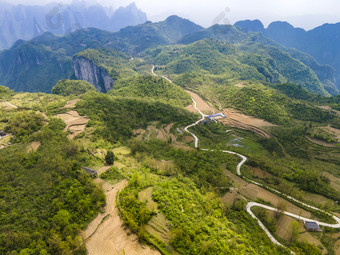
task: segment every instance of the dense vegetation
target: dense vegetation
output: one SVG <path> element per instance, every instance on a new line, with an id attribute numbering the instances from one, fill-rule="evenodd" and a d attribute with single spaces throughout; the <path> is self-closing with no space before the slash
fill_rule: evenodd
<path id="1" fill-rule="evenodd" d="M 150 219 L 156 213 L 148 210 L 145 202 L 138 201 L 138 192 L 150 186 L 153 186 L 153 190 L 152 198 L 158 203 L 158 207 L 169 221 L 172 237 L 170 241 L 171 245 L 181 254 L 276 254 L 288 254 L 288 251 L 273 245 L 268 239 L 263 236 L 255 222 L 251 220 L 245 212 L 236 212 L 225 207 L 218 197 L 212 192 L 201 192 L 190 179 L 179 176 L 177 177 L 165 178 L 150 175 L 150 170 L 144 167 L 130 179 L 129 186 L 119 195 L 121 213 L 125 222 L 131 229 L 137 233 L 142 240 L 150 240 L 152 237 L 145 231 L 144 227 Z M 158 243 L 157 246 L 165 247 L 164 244 Z"/>
<path id="2" fill-rule="evenodd" d="M 66 79 L 59 81 L 52 89 L 52 93 L 55 94 L 63 96 L 67 96 L 72 95 L 77 96 L 85 93 L 89 91 L 94 91 L 96 90 L 94 86 L 89 83 L 85 81 L 77 80 L 64 80 Z"/>
<path id="3" fill-rule="evenodd" d="M 61 80 L 53 89 L 53 95 L 20 93 L 16 95 L 6 87 L 0 86 L 0 98 L 18 105 L 16 109 L 0 112 L 0 128 L 10 134 L 0 150 L 0 254 L 85 254 L 85 250 L 79 233 L 95 216 L 104 204 L 104 195 L 81 169 L 85 165 L 113 165 L 110 169 L 100 175 L 101 179 L 112 184 L 127 178 L 130 184 L 118 194 L 118 203 L 122 219 L 132 232 L 137 234 L 140 240 L 153 244 L 166 253 L 169 246 L 182 254 L 289 254 L 287 250 L 273 244 L 244 209 L 246 202 L 254 199 L 241 194 L 238 185 L 226 176 L 225 171 L 235 172 L 239 157 L 218 151 L 224 149 L 240 152 L 249 158 L 242 171 L 246 176 L 302 200 L 307 192 L 318 194 L 323 200 L 330 199 L 321 208 L 340 210 L 334 201 L 340 201 L 340 194 L 336 187 L 339 175 L 340 153 L 333 135 L 325 131 L 326 125 L 340 128 L 340 121 L 335 111 L 320 109 L 321 104 L 340 111 L 340 96 L 322 97 L 328 95 L 320 81 L 324 69 L 328 72 L 321 82 L 331 82 L 332 74 L 330 69 L 320 65 L 309 56 L 281 47 L 257 34 L 247 35 L 231 26 L 217 26 L 194 33 L 202 28 L 186 20 L 174 16 L 161 23 L 148 22 L 136 27 L 129 27 L 114 35 L 94 29 L 81 30 L 62 37 L 46 34 L 29 42 L 19 42 L 9 51 L 0 52 L 0 82 L 11 83 L 15 89 L 38 90 L 49 91 L 50 85 L 63 78 L 72 78 L 71 61 L 82 57 L 104 70 L 116 81 L 108 95 L 97 93 L 92 85 L 83 81 Z M 184 109 L 191 101 L 187 93 L 175 83 L 198 93 L 219 109 L 230 107 L 249 115 L 264 119 L 278 125 L 264 128 L 270 138 L 261 138 L 247 131 L 224 126 L 219 123 L 200 124 L 191 129 L 200 139 L 200 146 L 217 150 L 209 151 L 192 148 L 192 143 L 182 131 L 185 126 L 198 120 L 199 116 Z M 71 141 L 66 138 L 65 123 L 52 116 L 69 111 L 63 107 L 70 97 L 81 97 L 74 110 L 90 119 L 85 130 Z M 159 212 L 166 218 L 165 228 L 169 230 L 169 244 L 164 244 L 145 230 L 146 226 Z M 293 240 L 289 245 L 298 254 L 318 254 L 318 248 Z M 153 202 L 159 204 L 157 213 L 148 207 L 148 201 L 140 201 L 140 192 L 151 187 Z M 131 147 L 131 155 L 115 154 L 111 150 L 122 145 Z M 171 77 L 174 83 L 150 74 L 151 64 L 157 64 L 155 72 Z M 237 198 L 227 205 L 220 200 L 230 190 Z M 311 137 L 321 139 L 331 147 L 322 147 L 307 141 Z M 261 219 L 274 233 L 275 225 L 263 214 Z M 250 166 L 265 173 L 263 179 L 250 172 Z M 229 142 L 236 139 L 243 140 L 243 145 L 236 148 Z M 159 134 L 164 141 L 157 140 L 152 132 Z M 184 36 L 181 45 L 172 45 Z M 36 151 L 31 146 L 32 141 L 39 147 Z M 118 50 L 137 55 L 130 56 Z"/>
<path id="4" fill-rule="evenodd" d="M 79 110 L 80 114 L 89 116 L 91 119 L 87 126 L 96 126 L 96 135 L 102 137 L 111 142 L 122 141 L 132 137 L 134 129 L 146 128 L 149 121 L 158 121 L 162 124 L 178 123 L 178 124 L 183 125 L 190 123 L 195 119 L 194 115 L 183 109 L 160 102 L 150 100 L 118 98 L 114 98 L 107 95 L 95 93 L 89 93 L 84 96 L 82 101 L 78 103 L 77 109 Z"/>
<path id="5" fill-rule="evenodd" d="M 31 139 L 42 143 L 37 152 L 26 153 L 27 145 L 20 143 L 4 149 L 0 150 L 0 183 L 1 187 L 0 210 L 1 225 L 0 234 L 0 254 L 7 254 L 63 254 L 86 254 L 79 231 L 91 221 L 105 202 L 102 191 L 97 188 L 82 171 L 81 167 L 89 160 L 89 156 L 75 143 L 68 141 L 64 132 L 63 134 L 64 124 L 60 119 L 50 119 L 49 124 L 41 127 L 41 120 L 32 114 L 25 115 L 24 120 L 19 113 L 14 121 L 21 120 L 24 124 L 8 130 L 16 132 L 15 141 L 22 142 L 27 139 L 17 139 L 21 137 Z M 26 125 L 30 126 L 26 134 L 22 131 L 27 129 Z M 11 126 L 13 121 L 9 121 L 7 125 Z M 38 128 L 41 132 L 33 133 Z"/>
<path id="6" fill-rule="evenodd" d="M 251 42 L 251 45 L 246 42 L 240 45 L 227 44 L 222 42 L 211 39 L 206 39 L 184 46 L 170 46 L 147 50 L 145 53 L 147 58 L 151 59 L 157 64 L 165 67 L 166 74 L 182 74 L 190 72 L 199 73 L 207 73 L 224 80 L 225 82 L 229 80 L 255 80 L 272 83 L 277 83 L 290 81 L 300 85 L 310 91 L 324 95 L 329 95 L 324 89 L 318 78 L 310 68 L 276 47 L 263 45 L 258 43 Z"/>
<path id="7" fill-rule="evenodd" d="M 260 85 L 249 85 L 242 88 L 231 86 L 215 86 L 211 91 L 207 91 L 208 96 L 214 99 L 218 102 L 223 104 L 223 107 L 230 107 L 238 109 L 252 116 L 258 117 L 274 123 L 283 124 L 293 118 L 305 121 L 322 122 L 329 121 L 335 118 L 327 111 L 325 111 L 303 100 L 296 100 L 284 95 L 276 90 Z M 277 88 L 281 88 L 281 84 L 274 87 Z"/>
<path id="8" fill-rule="evenodd" d="M 189 105 L 191 102 L 190 96 L 179 87 L 160 77 L 155 77 L 150 75 L 148 76 L 137 76 L 125 79 L 122 79 L 116 82 L 112 90 L 108 94 L 113 96 L 130 97 L 148 99 L 156 99 L 165 103 L 170 103 L 170 104 L 183 107 Z"/>

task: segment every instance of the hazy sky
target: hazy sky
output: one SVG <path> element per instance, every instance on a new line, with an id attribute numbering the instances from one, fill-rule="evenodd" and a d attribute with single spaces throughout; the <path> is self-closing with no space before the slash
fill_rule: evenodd
<path id="1" fill-rule="evenodd" d="M 147 13 L 150 20 L 155 21 L 161 20 L 172 14 L 178 14 L 206 27 L 211 25 L 218 20 L 222 23 L 233 23 L 241 19 L 260 19 L 266 25 L 275 20 L 285 20 L 297 26 L 309 29 L 324 23 L 333 23 L 340 22 L 340 0 L 204 0 L 135 0 L 137 6 Z M 132 0 L 96 0 L 104 5 L 125 6 L 134 1 Z M 45 0 L 8 0 L 8 2 L 12 2 L 27 4 L 40 4 L 50 2 Z M 72 0 L 58 0 L 56 2 L 68 3 Z"/>

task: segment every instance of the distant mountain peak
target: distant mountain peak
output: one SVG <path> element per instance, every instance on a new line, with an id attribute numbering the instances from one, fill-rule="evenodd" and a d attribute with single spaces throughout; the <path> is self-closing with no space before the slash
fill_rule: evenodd
<path id="1" fill-rule="evenodd" d="M 239 21 L 234 24 L 234 26 L 238 27 L 242 31 L 247 33 L 248 32 L 261 32 L 264 30 L 264 26 L 262 22 L 261 21 L 257 19 L 253 20 L 249 20 L 249 19 L 247 20 Z"/>

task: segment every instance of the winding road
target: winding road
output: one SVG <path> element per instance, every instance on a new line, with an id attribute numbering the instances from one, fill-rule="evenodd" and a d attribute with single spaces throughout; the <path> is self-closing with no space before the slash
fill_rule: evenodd
<path id="1" fill-rule="evenodd" d="M 322 210 L 316 207 L 307 204 L 294 198 L 283 193 L 277 190 L 266 187 L 272 192 L 281 195 L 305 207 L 318 211 L 326 213 L 330 216 L 338 223 L 332 224 L 320 222 L 312 219 L 305 218 L 295 214 L 284 211 L 282 211 L 283 214 L 292 217 L 301 221 L 312 221 L 317 223 L 321 226 L 332 228 L 340 228 L 340 219 L 336 216 Z M 275 239 L 275 238 L 259 219 L 255 215 L 251 210 L 252 207 L 260 207 L 274 212 L 279 211 L 277 208 L 272 207 L 258 203 L 254 202 L 249 202 L 246 207 L 246 211 L 251 215 L 251 217 L 257 220 L 259 225 L 264 231 L 272 242 L 277 245 L 289 249 L 283 245 Z M 195 148 L 198 148 L 198 144 L 199 140 L 197 136 L 193 133 L 188 130 L 188 129 L 197 125 L 204 120 L 207 115 L 203 114 L 197 107 L 197 102 L 192 98 L 194 104 L 194 108 L 200 113 L 201 117 L 202 118 L 184 128 L 185 131 L 189 133 L 193 136 L 195 144 Z M 240 163 L 237 166 L 237 174 L 242 177 L 241 169 L 242 165 L 247 161 L 247 157 L 238 153 L 230 151 L 224 150 L 222 152 L 230 154 L 236 155 L 242 159 Z M 263 185 L 254 181 L 246 179 L 250 182 L 263 188 Z M 154 76 L 158 76 L 154 72 L 154 67 L 153 65 L 151 71 Z M 161 77 L 171 82 L 173 82 L 166 77 L 163 76 Z M 206 151 L 212 151 L 214 150 L 208 149 L 200 149 Z M 292 251 L 291 252 L 292 254 L 296 254 Z"/>

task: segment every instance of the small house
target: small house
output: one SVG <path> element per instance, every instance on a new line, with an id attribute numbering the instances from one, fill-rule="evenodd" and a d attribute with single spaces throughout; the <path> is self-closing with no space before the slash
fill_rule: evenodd
<path id="1" fill-rule="evenodd" d="M 92 169 L 87 167 L 83 167 L 83 170 L 92 177 L 94 177 L 98 176 L 97 172 L 96 171 Z"/>
<path id="2" fill-rule="evenodd" d="M 305 221 L 304 224 L 307 231 L 312 232 L 320 232 L 322 231 L 318 224 L 316 222 L 310 221 Z"/>

